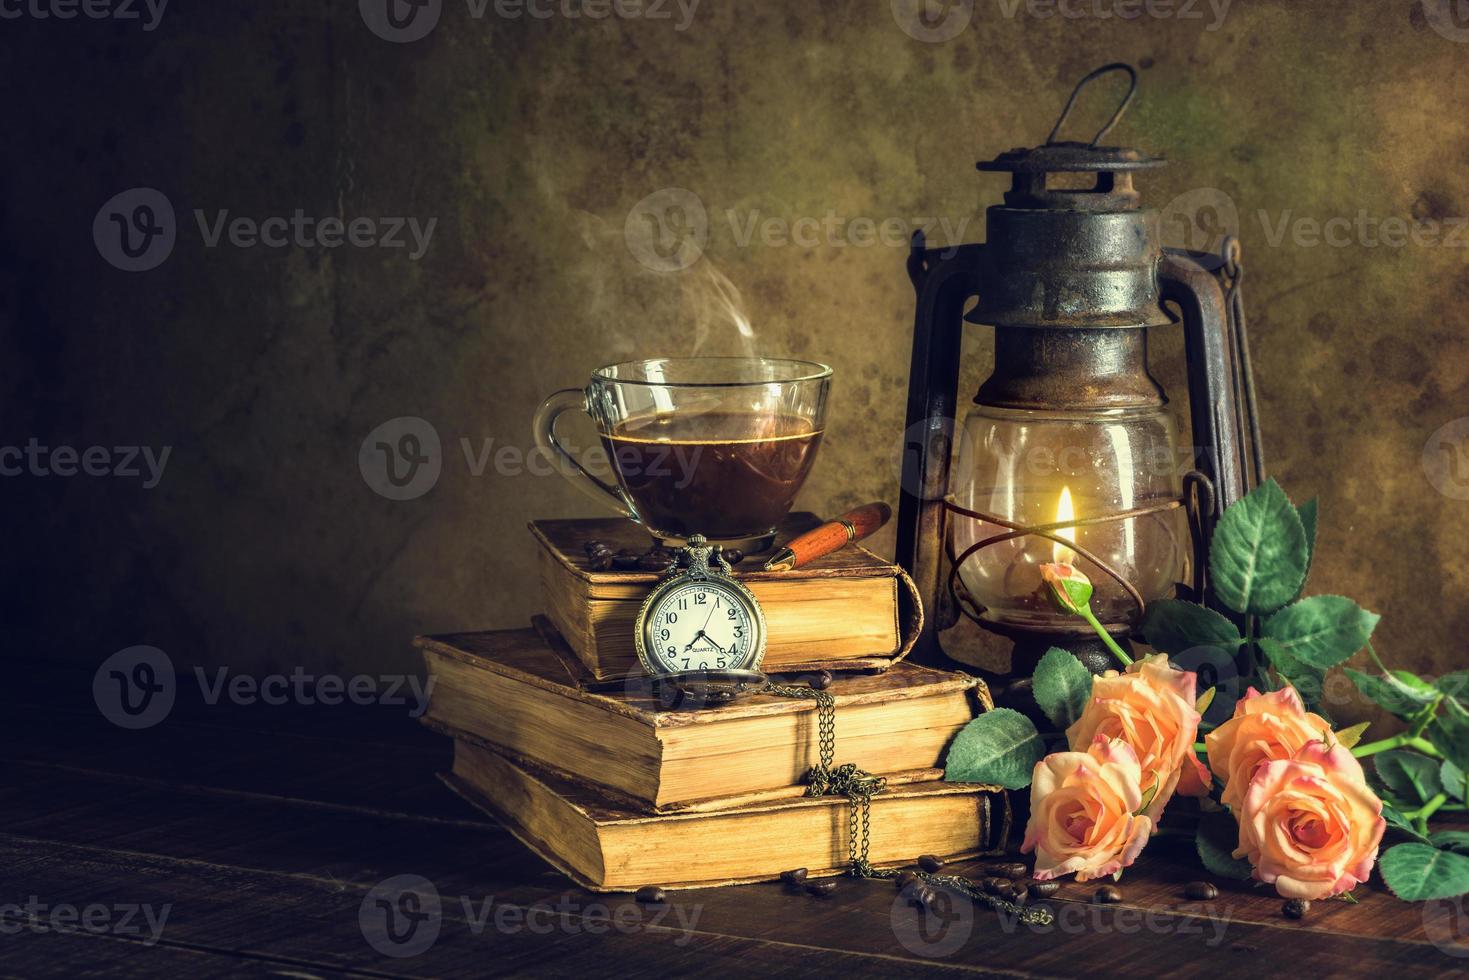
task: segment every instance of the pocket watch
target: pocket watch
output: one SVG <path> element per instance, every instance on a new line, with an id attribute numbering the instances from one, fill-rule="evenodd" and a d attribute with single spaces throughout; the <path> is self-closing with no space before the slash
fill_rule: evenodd
<path id="1" fill-rule="evenodd" d="M 766 623 L 760 606 L 753 593 L 732 577 L 730 564 L 698 534 L 688 537 L 689 567 L 675 572 L 655 588 L 642 603 L 636 622 L 636 647 L 639 660 L 649 675 L 662 678 L 672 675 L 701 675 L 707 679 L 749 684 L 764 683 L 760 669 L 766 646 Z M 711 554 L 716 564 L 710 567 Z"/>

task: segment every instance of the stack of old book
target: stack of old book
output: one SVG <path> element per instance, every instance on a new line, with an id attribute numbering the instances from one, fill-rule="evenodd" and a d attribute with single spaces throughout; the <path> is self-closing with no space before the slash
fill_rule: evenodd
<path id="1" fill-rule="evenodd" d="M 798 866 L 817 876 L 841 872 L 849 861 L 847 798 L 806 796 L 805 775 L 819 759 L 816 704 L 762 693 L 721 707 L 688 708 L 659 700 L 633 657 L 632 625 L 642 599 L 659 579 L 653 572 L 591 570 L 582 545 L 589 540 L 645 549 L 647 536 L 626 521 L 535 522 L 547 612 L 526 629 L 420 637 L 416 642 L 434 684 L 425 723 L 455 738 L 454 766 L 444 779 L 460 795 L 497 818 L 525 844 L 585 887 L 603 890 L 726 884 L 769 879 Z M 816 670 L 833 670 L 837 759 L 885 776 L 887 788 L 871 800 L 869 860 L 875 865 L 907 864 L 923 853 L 955 858 L 994 852 L 1008 830 L 1008 808 L 998 787 L 944 782 L 940 765 L 950 739 L 990 700 L 981 682 L 970 676 L 903 663 L 922 613 L 899 616 L 906 579 L 898 569 L 862 548 L 851 546 L 796 572 L 736 572 L 762 603 L 770 632 L 764 669 L 793 684 Z M 787 538 L 811 522 L 808 514 L 794 516 Z"/>

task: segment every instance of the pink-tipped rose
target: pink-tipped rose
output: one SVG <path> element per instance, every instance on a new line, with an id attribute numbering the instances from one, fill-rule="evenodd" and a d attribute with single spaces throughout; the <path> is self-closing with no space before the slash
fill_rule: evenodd
<path id="1" fill-rule="evenodd" d="M 1072 750 L 1082 749 L 1099 737 L 1122 740 L 1134 750 L 1141 768 L 1141 788 L 1149 797 L 1145 813 L 1156 822 L 1175 791 L 1191 795 L 1203 795 L 1209 783 L 1208 773 L 1195 756 L 1193 748 L 1201 715 L 1195 710 L 1196 684 L 1195 674 L 1170 667 L 1166 655 L 1158 654 L 1134 662 L 1125 672 L 1109 671 L 1093 680 L 1091 696 L 1080 718 L 1066 732 Z"/>
<path id="2" fill-rule="evenodd" d="M 1040 881 L 1075 872 L 1077 882 L 1108 876 L 1132 864 L 1151 834 L 1153 822 L 1148 816 L 1136 814 L 1142 804 L 1141 772 L 1135 752 L 1125 743 L 1099 738 L 1085 750 L 1054 753 L 1041 760 L 1034 769 L 1031 787 L 1031 813 L 1021 852 L 1036 852 L 1034 877 Z"/>
<path id="3" fill-rule="evenodd" d="M 1039 566 L 1041 575 L 1053 602 L 1061 611 L 1080 615 L 1084 609 L 1089 609 L 1094 587 L 1088 577 L 1074 566 L 1066 563 L 1044 563 Z"/>
<path id="4" fill-rule="evenodd" d="M 1251 687 L 1236 706 L 1234 716 L 1205 737 L 1209 768 L 1225 783 L 1221 801 L 1237 815 L 1242 801 L 1257 769 L 1267 762 L 1290 759 L 1309 742 L 1321 739 L 1331 731 L 1330 723 L 1315 713 L 1306 712 L 1298 693 L 1290 686 L 1265 695 Z"/>
<path id="5" fill-rule="evenodd" d="M 1258 769 L 1243 796 L 1239 814 L 1239 845 L 1233 856 L 1249 859 L 1257 879 L 1275 886 L 1278 893 L 1287 898 L 1320 899 L 1349 891 L 1370 875 L 1385 828 L 1381 802 L 1367 786 L 1360 764 L 1345 747 L 1317 740 L 1307 743 L 1289 759 L 1266 762 Z"/>

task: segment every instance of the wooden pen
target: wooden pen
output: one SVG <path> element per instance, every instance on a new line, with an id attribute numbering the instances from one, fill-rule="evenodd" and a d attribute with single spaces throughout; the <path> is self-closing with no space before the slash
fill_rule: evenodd
<path id="1" fill-rule="evenodd" d="M 864 505 L 795 538 L 765 563 L 764 570 L 791 570 L 838 550 L 848 544 L 863 539 L 880 529 L 891 517 L 891 508 L 881 501 Z"/>

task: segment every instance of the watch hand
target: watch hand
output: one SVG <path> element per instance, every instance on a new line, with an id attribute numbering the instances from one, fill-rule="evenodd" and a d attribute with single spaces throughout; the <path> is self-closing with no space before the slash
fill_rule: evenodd
<path id="1" fill-rule="evenodd" d="M 702 635 L 712 619 L 713 612 L 718 608 L 718 601 L 716 598 L 716 603 L 711 609 L 705 623 L 699 632 Z"/>
<path id="2" fill-rule="evenodd" d="M 702 628 L 694 636 L 689 643 L 684 647 L 684 652 L 688 652 L 697 641 L 701 638 L 709 639 Z"/>

